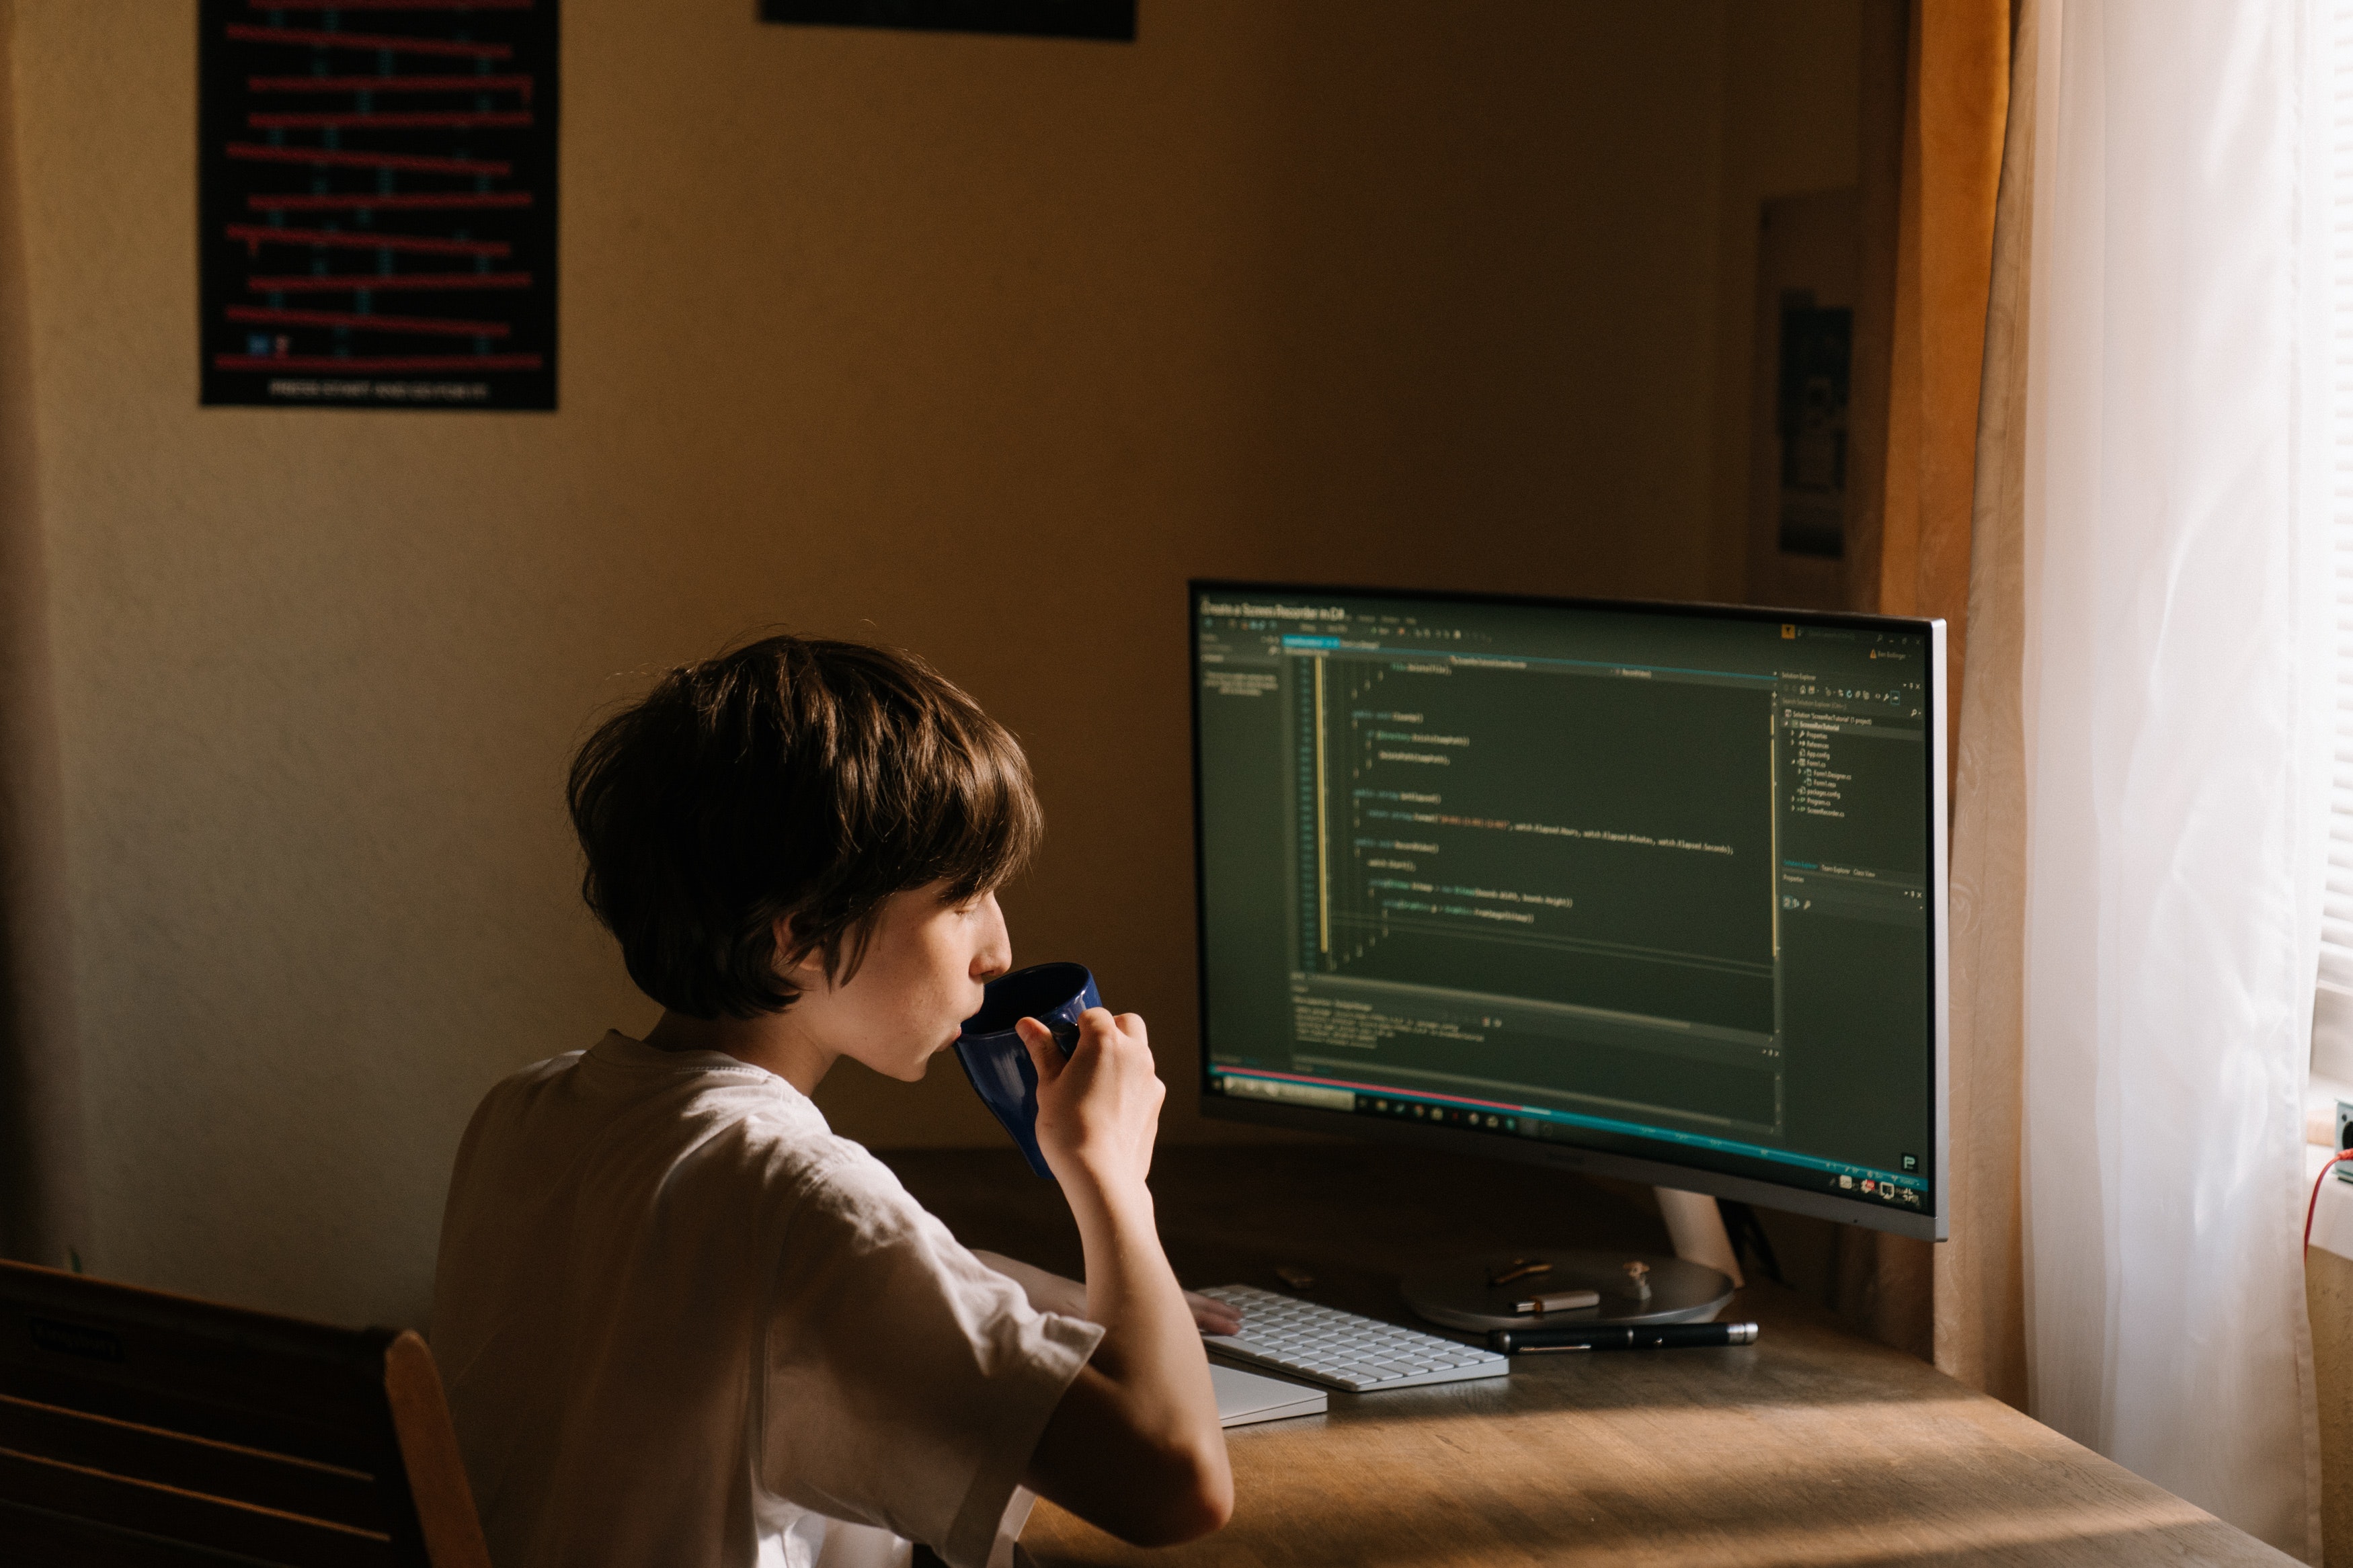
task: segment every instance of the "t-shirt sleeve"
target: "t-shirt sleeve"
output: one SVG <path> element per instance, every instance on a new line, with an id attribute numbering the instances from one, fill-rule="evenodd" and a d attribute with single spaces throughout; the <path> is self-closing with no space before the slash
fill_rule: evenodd
<path id="1" fill-rule="evenodd" d="M 1103 1333 L 1099 1325 L 1032 1310 L 1018 1285 L 985 1267 L 906 1192 L 886 1167 L 860 1152 L 839 1154 L 790 1184 L 799 1194 L 785 1214 L 756 1410 L 760 1481 L 772 1493 L 830 1517 L 879 1525 L 932 1546 L 954 1568 L 984 1568 L 1003 1511 L 1053 1410 Z"/>

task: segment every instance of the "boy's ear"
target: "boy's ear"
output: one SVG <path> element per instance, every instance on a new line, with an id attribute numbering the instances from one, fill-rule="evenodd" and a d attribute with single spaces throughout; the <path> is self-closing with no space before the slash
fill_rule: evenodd
<path id="1" fill-rule="evenodd" d="M 775 966 L 779 978 L 798 990 L 824 989 L 826 983 L 822 948 L 813 948 L 789 965 L 784 960 L 796 945 L 790 915 L 778 914 L 772 922 L 776 957 Z"/>

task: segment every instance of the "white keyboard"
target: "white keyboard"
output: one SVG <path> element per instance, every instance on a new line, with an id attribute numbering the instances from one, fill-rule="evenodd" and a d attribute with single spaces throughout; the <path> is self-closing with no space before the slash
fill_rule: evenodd
<path id="1" fill-rule="evenodd" d="M 1214 1353 L 1251 1365 L 1357 1393 L 1503 1375 L 1509 1372 L 1509 1359 L 1489 1351 L 1263 1289 L 1240 1285 L 1204 1289 L 1199 1293 L 1236 1306 L 1244 1317 L 1240 1333 L 1231 1336 L 1205 1336 L 1204 1344 Z"/>

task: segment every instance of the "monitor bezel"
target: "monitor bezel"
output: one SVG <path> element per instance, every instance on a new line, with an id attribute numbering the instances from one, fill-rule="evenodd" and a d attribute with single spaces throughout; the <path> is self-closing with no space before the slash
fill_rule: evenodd
<path id="1" fill-rule="evenodd" d="M 1946 622 L 1940 618 L 1704 603 L 1406 589 L 1198 577 L 1187 580 L 1187 662 L 1192 759 L 1198 1038 L 1196 1088 L 1201 1114 L 1208 1119 L 1411 1144 L 1675 1188 L 1930 1241 L 1947 1239 L 1951 1205 L 1949 1155 L 1948 736 Z M 1573 1138 L 1540 1141 L 1240 1099 L 1211 1091 L 1205 839 L 1203 819 L 1199 601 L 1208 594 L 1380 598 L 1467 605 L 1596 611 L 1907 632 L 1926 637 L 1930 649 L 1927 805 L 1932 830 L 1929 909 L 1930 997 L 1931 1200 L 1924 1211 L 1888 1208 L 1875 1203 L 1579 1144 Z"/>

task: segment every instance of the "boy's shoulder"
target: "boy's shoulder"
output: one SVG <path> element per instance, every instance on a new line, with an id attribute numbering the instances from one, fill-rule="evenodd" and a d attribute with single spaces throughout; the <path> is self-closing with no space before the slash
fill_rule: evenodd
<path id="1" fill-rule="evenodd" d="M 827 1127 L 816 1106 L 780 1077 L 717 1051 L 666 1051 L 611 1029 L 593 1047 L 537 1060 L 512 1072 L 491 1089 L 481 1103 L 484 1110 L 520 1111 L 598 1121 L 649 1110 L 673 1114 L 689 1108 L 751 1115 L 765 1111 L 790 1123 Z"/>
<path id="2" fill-rule="evenodd" d="M 895 1175 L 860 1143 L 834 1133 L 819 1108 L 783 1079 L 721 1053 L 662 1051 L 615 1031 L 586 1050 L 568 1052 L 527 1065 L 491 1087 L 469 1128 L 461 1166 L 487 1156 L 499 1164 L 520 1162 L 541 1167 L 594 1165 L 605 1177 L 638 1184 L 752 1186 L 855 1200 L 902 1190 Z"/>

